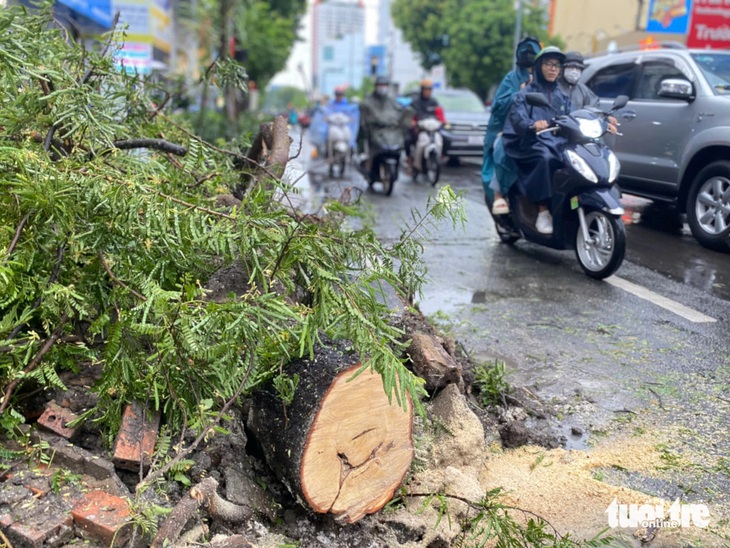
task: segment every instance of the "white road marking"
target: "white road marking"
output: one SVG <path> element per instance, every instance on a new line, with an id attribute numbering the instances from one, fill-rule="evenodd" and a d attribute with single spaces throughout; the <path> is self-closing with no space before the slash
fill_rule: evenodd
<path id="1" fill-rule="evenodd" d="M 603 280 L 614 286 L 622 289 L 632 294 L 655 304 L 692 322 L 699 323 L 709 323 L 718 321 L 714 318 L 710 317 L 670 299 L 662 296 L 652 291 L 616 276 L 611 276 Z"/>

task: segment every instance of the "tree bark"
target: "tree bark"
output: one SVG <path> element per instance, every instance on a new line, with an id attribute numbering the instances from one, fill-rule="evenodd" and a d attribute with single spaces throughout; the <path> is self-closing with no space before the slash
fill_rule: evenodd
<path id="1" fill-rule="evenodd" d="M 379 510 L 389 501 L 407 473 L 413 458 L 412 423 L 412 402 L 407 398 L 400 407 L 396 401 L 389 403 L 380 374 L 367 370 L 353 378 L 360 367 L 356 357 L 340 348 L 318 348 L 314 360 L 296 360 L 287 366 L 286 373 L 290 378 L 297 374 L 300 379 L 291 405 L 285 408 L 272 388 L 260 390 L 254 395 L 248 420 L 249 427 L 259 441 L 269 465 L 300 503 L 318 513 L 335 515 L 340 523 L 351 523 Z"/>

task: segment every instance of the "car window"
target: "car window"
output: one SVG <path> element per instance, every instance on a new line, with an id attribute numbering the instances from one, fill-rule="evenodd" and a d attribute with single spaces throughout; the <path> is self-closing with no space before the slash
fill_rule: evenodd
<path id="1" fill-rule="evenodd" d="M 609 66 L 599 70 L 587 83 L 588 87 L 599 97 L 604 98 L 615 98 L 621 95 L 627 95 L 631 98 L 638 70 L 638 66 L 634 62 Z"/>
<path id="2" fill-rule="evenodd" d="M 668 78 L 677 78 L 686 79 L 686 75 L 684 74 L 672 64 L 664 62 L 647 62 L 642 65 L 642 70 L 639 79 L 634 98 L 639 99 L 665 100 L 669 101 L 673 99 L 659 96 L 659 92 L 662 81 Z"/>
<path id="3" fill-rule="evenodd" d="M 719 53 L 695 53 L 691 55 L 716 94 L 730 94 L 730 55 Z"/>
<path id="4" fill-rule="evenodd" d="M 449 110 L 463 112 L 485 112 L 485 106 L 478 97 L 474 94 L 467 93 L 463 94 L 457 94 L 446 93 L 442 94 L 434 94 L 434 97 L 443 108 L 445 110 Z"/>

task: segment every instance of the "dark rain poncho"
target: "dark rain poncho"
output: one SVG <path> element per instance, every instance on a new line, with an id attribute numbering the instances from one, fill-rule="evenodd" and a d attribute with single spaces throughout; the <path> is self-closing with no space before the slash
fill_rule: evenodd
<path id="1" fill-rule="evenodd" d="M 551 181 L 553 172 L 562 165 L 561 149 L 565 139 L 551 132 L 537 136 L 530 126 L 539 120 L 550 120 L 557 116 L 570 112 L 570 100 L 558 87 L 556 83 L 549 83 L 544 78 L 539 64 L 543 59 L 539 59 L 533 70 L 533 82 L 521 90 L 514 99 L 504 127 L 503 140 L 506 154 L 515 160 L 519 174 L 518 184 L 521 192 L 533 203 L 544 203 L 552 196 Z M 526 103 L 526 93 L 537 92 L 544 94 L 553 108 L 531 106 Z"/>

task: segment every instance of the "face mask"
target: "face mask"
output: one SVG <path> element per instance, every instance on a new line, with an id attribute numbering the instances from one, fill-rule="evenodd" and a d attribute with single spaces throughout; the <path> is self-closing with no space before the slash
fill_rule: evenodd
<path id="1" fill-rule="evenodd" d="M 387 95 L 388 90 L 388 86 L 376 86 L 375 91 L 376 95 L 383 96 Z"/>
<path id="2" fill-rule="evenodd" d="M 565 68 L 563 74 L 566 81 L 571 84 L 575 84 L 578 80 L 580 76 L 582 71 L 578 68 Z"/>

